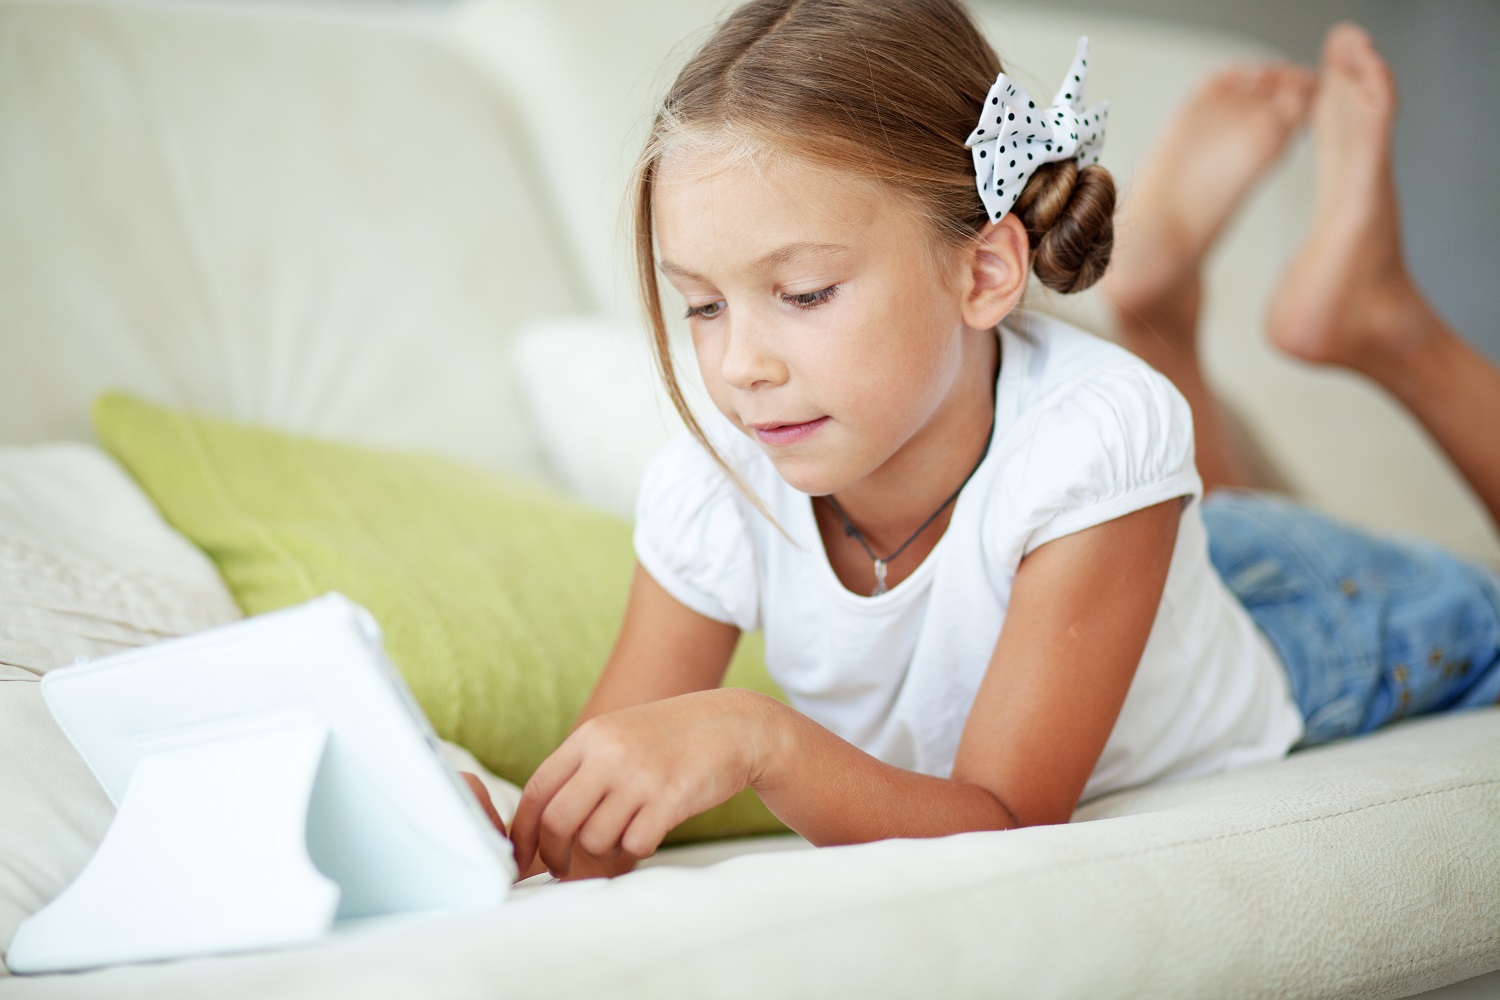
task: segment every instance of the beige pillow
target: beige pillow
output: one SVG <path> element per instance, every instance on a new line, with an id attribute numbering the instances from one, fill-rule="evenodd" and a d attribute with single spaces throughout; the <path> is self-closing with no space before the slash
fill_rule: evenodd
<path id="1" fill-rule="evenodd" d="M 240 612 L 211 562 L 163 520 L 147 497 L 113 460 L 96 447 L 75 442 L 0 449 L 0 663 L 39 674 L 82 657 L 91 657 L 197 631 L 238 619 Z"/>

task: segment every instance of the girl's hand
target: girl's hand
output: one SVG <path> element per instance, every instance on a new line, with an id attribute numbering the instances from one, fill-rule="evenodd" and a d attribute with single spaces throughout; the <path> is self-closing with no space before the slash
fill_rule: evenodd
<path id="1" fill-rule="evenodd" d="M 503 837 L 507 834 L 506 828 L 494 805 L 488 790 L 478 776 L 470 772 L 460 771 L 460 775 L 472 792 L 487 816 Z"/>
<path id="2" fill-rule="evenodd" d="M 768 735 L 767 697 L 736 688 L 686 694 L 601 715 L 584 722 L 541 766 L 526 785 L 511 830 L 520 871 L 529 871 L 537 855 L 556 878 L 568 877 L 576 848 L 600 864 L 639 859 L 653 854 L 666 834 L 679 823 L 730 798 L 752 781 Z"/>

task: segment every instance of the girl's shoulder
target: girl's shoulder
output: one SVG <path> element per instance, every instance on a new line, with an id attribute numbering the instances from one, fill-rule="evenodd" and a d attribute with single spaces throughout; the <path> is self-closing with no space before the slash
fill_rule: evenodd
<path id="1" fill-rule="evenodd" d="M 1011 434 L 1010 446 L 1028 445 L 1030 451 L 1063 445 L 1087 451 L 1093 445 L 1116 451 L 1141 439 L 1168 439 L 1191 448 L 1193 433 L 1192 414 L 1188 403 L 1170 380 L 1126 349 L 1053 317 L 1031 313 L 1016 318 L 1002 327 L 1003 363 L 997 395 L 996 423 Z"/>
<path id="2" fill-rule="evenodd" d="M 758 599 L 755 588 L 751 509 L 745 495 L 697 439 L 684 430 L 660 451 L 647 468 L 638 494 L 634 545 L 638 561 L 651 576 L 677 600 L 700 614 L 747 631 L 758 628 Z M 733 440 L 709 433 L 715 449 L 736 471 L 746 456 Z"/>
<path id="3" fill-rule="evenodd" d="M 1004 363 L 1011 367 L 1011 388 L 1017 416 L 1044 410 L 1079 389 L 1094 388 L 1108 391 L 1113 383 L 1116 389 L 1126 386 L 1152 387 L 1167 395 L 1177 392 L 1171 382 L 1135 355 L 1116 344 L 1055 317 L 1037 313 L 1018 313 L 1007 319 L 1001 330 L 1005 353 Z M 1133 402 L 1128 391 L 1121 401 L 1125 406 Z"/>
<path id="4" fill-rule="evenodd" d="M 1124 349 L 1058 320 L 1034 315 L 1001 330 L 1005 352 L 997 401 L 997 461 L 991 484 L 995 523 L 1028 533 L 1024 552 L 1050 540 L 1173 497 L 1202 495 L 1195 465 L 1192 414 L 1186 401 L 1168 379 Z"/>
<path id="5" fill-rule="evenodd" d="M 654 457 L 645 470 L 637 496 L 637 520 L 664 520 L 677 523 L 706 509 L 732 504 L 736 489 L 728 472 L 692 434 L 683 428 Z M 730 441 L 720 440 L 718 434 L 708 439 L 724 462 L 738 471 L 743 464 L 743 457 Z"/>
<path id="6" fill-rule="evenodd" d="M 686 429 L 679 430 L 647 465 L 638 494 L 637 511 L 638 520 L 646 506 L 671 509 L 677 515 L 687 514 L 687 509 L 729 502 L 744 495 L 735 484 L 730 471 L 746 486 L 753 489 L 761 485 L 764 475 L 762 455 L 744 436 L 734 432 L 715 413 L 701 423 L 712 452 Z M 715 452 L 723 462 L 714 460 Z"/>

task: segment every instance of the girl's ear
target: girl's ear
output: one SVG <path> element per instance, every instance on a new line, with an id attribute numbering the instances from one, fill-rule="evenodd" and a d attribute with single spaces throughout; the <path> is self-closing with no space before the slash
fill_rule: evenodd
<path id="1" fill-rule="evenodd" d="M 979 233 L 966 262 L 968 278 L 962 312 L 966 324 L 973 329 L 990 329 L 999 323 L 1016 305 L 1026 288 L 1030 269 L 1029 240 L 1023 225 L 1014 213 L 1008 213 L 999 220 L 988 223 Z"/>

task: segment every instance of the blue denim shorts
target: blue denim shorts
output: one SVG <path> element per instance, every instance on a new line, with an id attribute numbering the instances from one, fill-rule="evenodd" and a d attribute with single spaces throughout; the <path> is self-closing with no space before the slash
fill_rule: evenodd
<path id="1" fill-rule="evenodd" d="M 1242 491 L 1215 491 L 1202 505 L 1212 563 L 1280 655 L 1307 729 L 1300 746 L 1309 746 L 1369 731 L 1404 717 L 1492 705 L 1500 698 L 1500 576 L 1424 542 L 1376 535 L 1338 522 L 1287 499 Z"/>

